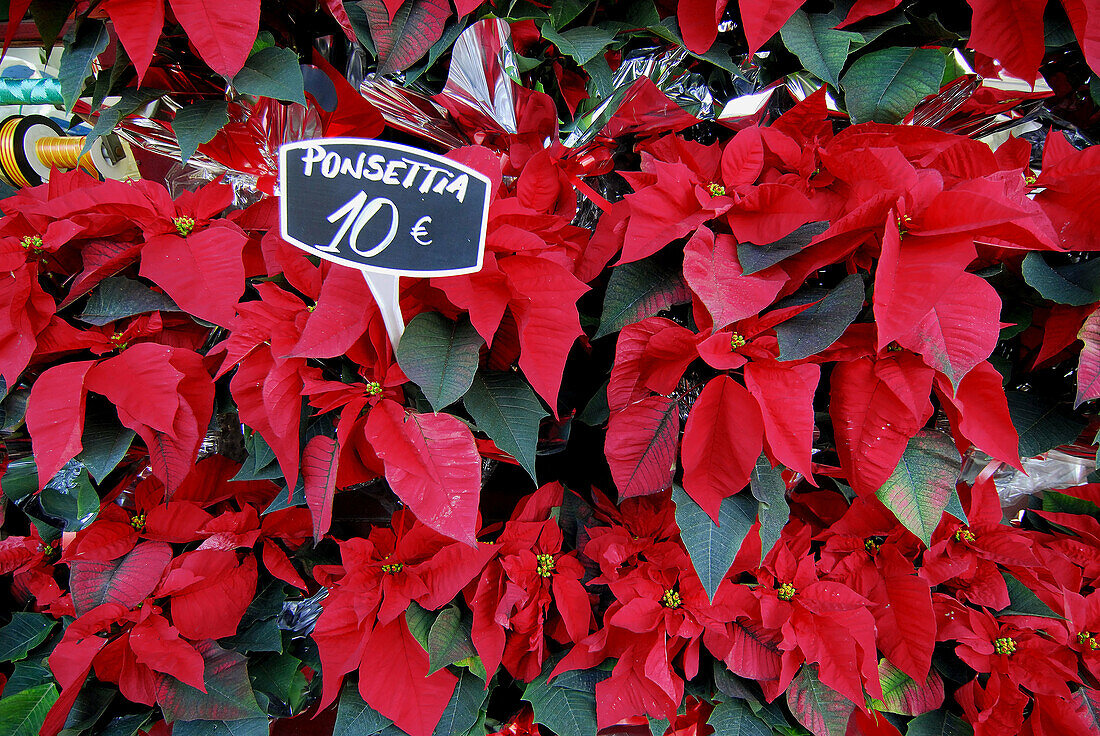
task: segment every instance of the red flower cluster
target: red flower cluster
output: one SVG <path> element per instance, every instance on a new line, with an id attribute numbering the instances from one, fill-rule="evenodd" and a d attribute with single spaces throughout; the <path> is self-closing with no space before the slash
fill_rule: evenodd
<path id="1" fill-rule="evenodd" d="M 98 519 L 67 541 L 61 554 L 41 548 L 17 570 L 36 606 L 56 615 L 76 616 L 50 656 L 50 667 L 63 690 L 42 731 L 47 736 L 60 730 L 87 677 L 93 672 L 99 681 L 115 683 L 126 699 L 171 710 L 177 699 L 188 697 L 186 685 L 204 693 L 220 667 L 243 667 L 243 659 L 221 648 L 215 640 L 235 635 L 244 614 L 257 594 L 258 568 L 304 590 L 305 584 L 288 556 L 310 537 L 310 516 L 305 508 L 288 508 L 259 515 L 279 491 L 272 482 L 230 482 L 240 467 L 217 455 L 197 463 L 170 498 L 161 480 L 129 476 L 106 496 Z M 54 571 L 51 562 L 68 564 L 70 594 L 54 599 Z M 10 546 L 32 544 L 36 537 L 5 540 Z"/>

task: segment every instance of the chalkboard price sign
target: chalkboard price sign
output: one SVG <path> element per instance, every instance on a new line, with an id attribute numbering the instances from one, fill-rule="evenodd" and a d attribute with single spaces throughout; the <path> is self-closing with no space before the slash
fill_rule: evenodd
<path id="1" fill-rule="evenodd" d="M 475 272 L 481 269 L 489 201 L 489 179 L 475 170 L 426 151 L 389 142 L 346 138 L 331 138 L 290 143 L 280 148 L 280 177 L 282 238 L 320 257 L 365 271 L 408 276 L 444 276 Z"/>
<path id="2" fill-rule="evenodd" d="M 283 239 L 318 257 L 361 270 L 378 305 L 395 348 L 404 329 L 399 304 L 399 276 L 447 276 L 477 272 L 482 267 L 490 194 L 490 179 L 473 169 L 423 150 L 388 142 L 349 138 L 329 138 L 284 144 L 279 151 L 281 235 Z"/>

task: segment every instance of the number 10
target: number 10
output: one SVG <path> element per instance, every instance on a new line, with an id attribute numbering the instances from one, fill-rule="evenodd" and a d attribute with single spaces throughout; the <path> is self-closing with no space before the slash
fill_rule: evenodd
<path id="1" fill-rule="evenodd" d="M 338 244 L 350 230 L 349 245 L 354 252 L 365 258 L 376 256 L 385 250 L 393 240 L 398 228 L 399 215 L 396 204 L 387 198 L 379 197 L 368 200 L 367 194 L 362 191 L 327 217 L 327 222 L 334 223 L 343 218 L 343 222 L 330 243 L 326 246 L 317 246 L 318 249 L 328 252 L 338 252 Z M 358 246 L 358 238 L 363 228 L 385 206 L 389 207 L 391 220 L 389 229 L 386 235 L 378 244 L 366 251 L 361 250 Z"/>

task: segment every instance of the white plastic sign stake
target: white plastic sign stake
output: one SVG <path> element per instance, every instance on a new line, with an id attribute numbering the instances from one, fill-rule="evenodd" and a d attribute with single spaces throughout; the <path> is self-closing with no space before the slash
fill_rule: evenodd
<path id="1" fill-rule="evenodd" d="M 399 302 L 399 279 L 401 275 L 426 277 L 455 275 L 476 272 L 482 268 L 491 184 L 483 174 L 436 154 L 399 144 L 365 139 L 330 138 L 289 143 L 279 148 L 281 238 L 320 258 L 361 270 L 378 305 L 395 350 L 404 328 Z"/>

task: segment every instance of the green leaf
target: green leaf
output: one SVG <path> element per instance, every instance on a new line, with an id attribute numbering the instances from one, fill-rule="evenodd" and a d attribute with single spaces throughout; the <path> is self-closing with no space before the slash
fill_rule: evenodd
<path id="1" fill-rule="evenodd" d="M 43 654 L 40 659 L 27 659 L 16 662 L 14 669 L 3 691 L 5 697 L 10 697 L 16 694 L 42 685 L 54 683 L 52 672 L 48 665 L 47 655 Z"/>
<path id="2" fill-rule="evenodd" d="M 513 456 L 537 484 L 535 464 L 539 427 L 542 420 L 548 413 L 530 386 L 517 374 L 506 372 L 478 372 L 463 400 L 463 404 L 476 423 L 478 429 L 485 432 L 501 450 Z"/>
<path id="3" fill-rule="evenodd" d="M 606 27 L 594 26 L 583 26 L 558 33 L 550 23 L 544 23 L 540 26 L 543 38 L 556 46 L 561 53 L 571 57 L 580 65 L 584 65 L 602 51 L 614 39 L 616 34 L 614 30 Z"/>
<path id="4" fill-rule="evenodd" d="M 1031 458 L 1046 452 L 1056 447 L 1074 442 L 1086 425 L 1068 414 L 1054 401 L 1038 396 L 1031 392 L 1015 391 L 1006 391 L 1008 407 L 1013 424 L 1019 434 L 1019 453 L 1021 458 Z"/>
<path id="5" fill-rule="evenodd" d="M 38 483 L 37 470 L 33 455 L 9 461 L 0 482 L 0 489 L 7 499 L 17 504 L 35 493 L 38 489 Z"/>
<path id="6" fill-rule="evenodd" d="M 779 468 L 773 468 L 766 455 L 761 454 L 750 477 L 750 491 L 759 503 L 758 514 L 760 523 L 761 551 L 762 557 L 767 555 L 779 538 L 783 529 L 790 517 L 790 510 L 786 498 L 786 485 L 781 476 Z"/>
<path id="7" fill-rule="evenodd" d="M 277 655 L 250 659 L 249 674 L 254 690 L 283 705 L 291 714 L 296 714 L 300 711 L 309 683 L 301 669 L 302 661 L 297 657 L 288 653 Z"/>
<path id="8" fill-rule="evenodd" d="M 272 47 L 275 45 L 274 35 L 268 31 L 261 31 L 257 35 L 249 55 L 256 53 L 261 50 Z"/>
<path id="9" fill-rule="evenodd" d="M 45 640 L 58 622 L 50 616 L 34 613 L 15 612 L 9 623 L 0 629 L 0 661 L 11 661 L 23 659 L 28 652 Z"/>
<path id="10" fill-rule="evenodd" d="M 580 422 L 592 427 L 597 427 L 606 423 L 610 416 L 607 394 L 609 383 L 609 378 L 597 390 L 582 410 L 576 417 L 576 421 Z"/>
<path id="11" fill-rule="evenodd" d="M 669 727 L 669 721 L 665 719 L 659 719 L 647 718 L 651 736 L 662 736 Z"/>
<path id="12" fill-rule="evenodd" d="M 798 360 L 811 356 L 831 346 L 844 332 L 862 310 L 865 296 L 862 278 L 859 274 L 850 274 L 811 307 L 775 327 L 780 351 L 779 361 Z"/>
<path id="13" fill-rule="evenodd" d="M 1085 515 L 1089 515 L 1100 518 L 1100 507 L 1091 501 L 1079 498 L 1063 493 L 1051 490 L 1047 490 L 1042 493 L 1042 508 L 1043 512 L 1066 513 Z"/>
<path id="14" fill-rule="evenodd" d="M 883 697 L 879 703 L 882 711 L 909 716 L 925 713 L 942 706 L 944 698 L 943 682 L 938 673 L 932 668 L 923 684 L 918 683 L 887 660 L 881 658 L 878 668 Z"/>
<path id="15" fill-rule="evenodd" d="M 35 24 L 42 42 L 41 48 L 49 49 L 53 48 L 75 4 L 72 0 L 64 0 L 60 2 L 56 0 L 32 0 L 30 7 L 30 15 Z"/>
<path id="16" fill-rule="evenodd" d="M 119 465 L 128 450 L 136 433 L 119 422 L 113 411 L 95 408 L 93 402 L 89 400 L 87 415 L 82 436 L 82 451 L 78 454 L 76 459 L 84 464 L 92 478 L 99 484 Z"/>
<path id="17" fill-rule="evenodd" d="M 1046 604 L 1029 588 L 1011 574 L 1002 570 L 1001 574 L 1006 584 L 1011 602 L 1006 608 L 996 612 L 995 616 L 1006 616 L 1015 615 L 1041 617 L 1062 620 L 1063 618 L 1054 611 Z"/>
<path id="18" fill-rule="evenodd" d="M 90 681 L 80 690 L 66 719 L 63 727 L 58 736 L 82 736 L 87 733 L 111 705 L 114 698 L 119 691 L 113 686 L 102 686 Z"/>
<path id="19" fill-rule="evenodd" d="M 100 500 L 94 488 L 84 465 L 74 458 L 68 461 L 44 487 L 39 497 L 40 506 L 44 514 L 62 522 L 63 531 L 77 531 L 90 525 L 97 517 L 100 506 Z"/>
<path id="20" fill-rule="evenodd" d="M 575 0 L 558 0 L 549 4 L 549 18 L 554 29 L 561 29 L 574 20 L 590 3 L 589 1 Z"/>
<path id="21" fill-rule="evenodd" d="M 98 732 L 96 736 L 136 736 L 140 730 L 146 727 L 151 717 L 152 711 L 147 713 L 119 716 L 113 718 L 103 727 L 102 731 Z"/>
<path id="22" fill-rule="evenodd" d="M 199 100 L 181 109 L 176 113 L 172 123 L 172 130 L 176 135 L 181 154 L 181 163 L 185 163 L 196 152 L 198 145 L 209 142 L 228 121 L 228 103 L 224 100 Z"/>
<path id="23" fill-rule="evenodd" d="M 359 694 L 355 683 L 345 682 L 339 698 L 336 724 L 332 736 L 374 736 L 393 722 L 379 713 L 364 701 Z"/>
<path id="24" fill-rule="evenodd" d="M 717 704 L 706 723 L 714 728 L 716 735 L 727 736 L 771 736 L 774 732 L 768 724 L 756 716 L 745 702 L 740 700 L 731 700 Z"/>
<path id="25" fill-rule="evenodd" d="M 406 621 L 409 628 L 414 637 L 426 650 L 431 628 L 436 616 L 434 612 L 425 609 L 413 601 L 406 611 Z"/>
<path id="26" fill-rule="evenodd" d="M 532 705 L 535 722 L 545 726 L 558 736 L 591 736 L 597 732 L 595 686 L 597 682 L 609 676 L 610 672 L 595 670 L 574 671 L 560 675 L 551 685 L 546 682 L 547 677 L 562 657 L 558 656 L 548 661 L 539 677 L 526 686 L 521 698 Z"/>
<path id="27" fill-rule="evenodd" d="M 924 714 L 913 719 L 909 722 L 906 732 L 906 736 L 973 736 L 973 728 L 962 719 L 946 710 L 939 710 Z"/>
<path id="28" fill-rule="evenodd" d="M 227 721 L 223 720 L 206 720 L 178 721 L 174 723 L 172 732 L 173 736 L 268 736 L 270 729 L 270 723 L 268 717 Z"/>
<path id="29" fill-rule="evenodd" d="M 283 652 L 282 630 L 279 628 L 277 620 L 273 618 L 268 618 L 244 623 L 234 636 L 219 640 L 223 645 L 231 650 L 243 652 Z"/>
<path id="30" fill-rule="evenodd" d="M 251 432 L 244 438 L 244 447 L 248 454 L 241 468 L 232 480 L 237 481 L 245 481 L 279 479 L 283 477 L 274 452 L 264 438 L 257 432 Z M 300 505 L 305 505 L 304 492 L 304 486 L 302 486 L 302 497 Z"/>
<path id="31" fill-rule="evenodd" d="M 780 31 L 781 37 L 786 47 L 799 58 L 805 69 L 835 87 L 839 87 L 839 76 L 846 62 L 852 42 L 862 42 L 862 37 L 858 34 L 833 28 L 838 22 L 832 15 L 809 14 L 797 9 Z"/>
<path id="32" fill-rule="evenodd" d="M 968 523 L 967 517 L 957 493 L 950 494 L 945 511 L 946 512 L 965 524 Z"/>
<path id="33" fill-rule="evenodd" d="M 23 691 L 0 700 L 0 732 L 7 736 L 37 736 L 48 712 L 58 697 L 57 688 L 52 684 L 44 684 Z"/>
<path id="34" fill-rule="evenodd" d="M 484 682 L 468 672 L 462 671 L 451 697 L 442 715 L 433 732 L 433 736 L 454 736 L 464 733 L 477 722 L 483 705 L 489 694 Z"/>
<path id="35" fill-rule="evenodd" d="M 877 15 L 862 20 L 845 29 L 860 36 L 862 45 L 868 45 L 888 31 L 909 24 L 909 20 L 901 8 Z M 830 14 L 836 16 L 837 23 L 847 16 L 850 9 L 854 4 L 854 0 L 841 0 L 837 2 L 836 7 Z"/>
<path id="36" fill-rule="evenodd" d="M 739 493 L 722 500 L 719 512 L 719 523 L 715 524 L 703 509 L 678 486 L 674 485 L 672 499 L 675 505 L 676 520 L 681 532 L 681 537 L 701 582 L 709 597 L 713 598 L 714 593 L 730 568 L 742 543 L 756 519 L 757 503 L 751 494 Z"/>
<path id="37" fill-rule="evenodd" d="M 163 92 L 156 90 L 127 88 L 122 91 L 119 101 L 109 108 L 101 111 L 92 129 L 86 138 L 82 153 L 82 155 L 90 151 L 98 139 L 109 132 L 125 117 L 151 101 L 161 96 Z"/>
<path id="38" fill-rule="evenodd" d="M 92 62 L 108 47 L 110 36 L 104 22 L 99 20 L 86 19 L 78 24 L 74 38 L 66 37 L 58 74 L 66 113 L 71 111 L 84 88 L 84 84 L 91 71 Z"/>
<path id="39" fill-rule="evenodd" d="M 1048 300 L 1067 305 L 1082 306 L 1100 301 L 1100 297 L 1093 290 L 1095 283 L 1087 285 L 1076 283 L 1048 264 L 1040 253 L 1032 252 L 1025 256 L 1021 268 L 1025 281 Z M 1100 260 L 1088 262 L 1100 265 Z"/>
<path id="40" fill-rule="evenodd" d="M 827 230 L 829 226 L 829 222 L 819 221 L 805 224 L 775 242 L 761 245 L 747 242 L 737 244 L 738 260 L 743 270 L 744 275 L 750 275 L 763 270 L 801 252 L 814 238 Z"/>
<path id="41" fill-rule="evenodd" d="M 465 316 L 458 322 L 452 322 L 436 312 L 424 312 L 413 318 L 405 329 L 396 352 L 398 363 L 408 378 L 418 385 L 433 408 L 437 412 L 461 398 L 471 386 L 477 369 L 480 349 L 484 342 Z"/>
<path id="42" fill-rule="evenodd" d="M 615 267 L 612 271 L 604 298 L 599 329 L 592 339 L 597 339 L 616 332 L 628 325 L 657 314 L 673 305 L 690 302 L 691 294 L 681 275 L 681 268 L 667 265 L 654 258 L 649 258 Z"/>
<path id="43" fill-rule="evenodd" d="M 865 55 L 856 60 L 840 82 L 852 123 L 872 121 L 888 123 L 898 122 L 915 107 L 922 98 L 939 90 L 946 63 L 945 54 L 935 49 L 893 47 Z"/>
<path id="44" fill-rule="evenodd" d="M 432 624 L 427 640 L 427 650 L 429 657 L 429 675 L 444 667 L 477 655 L 470 634 L 470 626 L 462 621 L 462 615 L 458 607 L 452 604 L 443 609 Z"/>
<path id="45" fill-rule="evenodd" d="M 305 105 L 304 80 L 297 54 L 289 48 L 270 47 L 251 55 L 243 67 L 232 80 L 232 85 L 238 92 L 249 95 L 266 97 Z"/>
<path id="46" fill-rule="evenodd" d="M 601 55 L 597 55 L 582 68 L 589 77 L 588 90 L 591 101 L 602 100 L 611 95 L 614 90 L 614 78 L 609 65 L 605 57 Z M 582 108 L 584 112 L 588 112 L 588 108 Z M 595 105 L 589 104 L 589 108 Z"/>
<path id="47" fill-rule="evenodd" d="M 754 700 L 756 696 L 752 692 L 747 684 L 748 680 L 730 672 L 722 661 L 715 659 L 712 663 L 712 675 L 718 692 L 733 700 Z"/>
<path id="48" fill-rule="evenodd" d="M 364 8 L 360 2 L 354 1 L 342 3 L 358 42 L 362 44 L 371 57 L 377 57 L 376 47 L 370 34 L 369 21 Z"/>
<path id="49" fill-rule="evenodd" d="M 180 311 L 179 307 L 165 294 L 153 290 L 137 280 L 124 277 L 109 277 L 100 282 L 89 298 L 84 310 L 78 317 L 81 321 L 98 326 L 105 325 L 120 319 L 156 311 Z"/>
<path id="50" fill-rule="evenodd" d="M 94 88 L 90 103 L 91 109 L 98 109 L 109 95 L 120 93 L 119 83 L 125 73 L 134 69 L 133 65 L 126 52 L 124 45 L 116 39 L 112 46 L 112 52 L 115 58 L 109 73 L 100 73 L 96 75 Z"/>
<path id="51" fill-rule="evenodd" d="M 0 433 L 7 434 L 12 433 L 22 425 L 25 419 L 26 409 L 30 394 L 30 390 L 22 387 L 7 394 L 0 403 Z M 0 394 L 3 390 L 3 380 L 0 376 Z"/>
<path id="52" fill-rule="evenodd" d="M 287 493 L 287 487 L 284 483 L 272 501 L 262 513 L 264 515 L 277 511 L 300 506 L 306 506 L 304 483 L 304 479 L 300 477 L 291 493 Z M 240 473 L 232 480 L 241 480 Z"/>
<path id="53" fill-rule="evenodd" d="M 817 736 L 844 736 L 849 719 L 856 708 L 855 704 L 820 681 L 816 664 L 805 664 L 791 682 L 786 693 L 786 698 L 791 711 L 799 722 Z"/>
<path id="54" fill-rule="evenodd" d="M 248 676 L 246 658 L 239 654 L 222 648 L 211 640 L 197 642 L 195 646 L 205 661 L 204 681 L 206 693 L 166 675 L 157 678 L 156 695 L 166 720 L 238 720 L 259 717 L 264 715 L 257 702 Z"/>
<path id="55" fill-rule="evenodd" d="M 939 524 L 950 497 L 954 493 L 961 466 L 961 458 L 950 436 L 934 431 L 922 431 L 908 441 L 907 447 L 894 471 L 876 494 L 879 499 L 908 530 L 930 545 L 932 533 Z"/>

